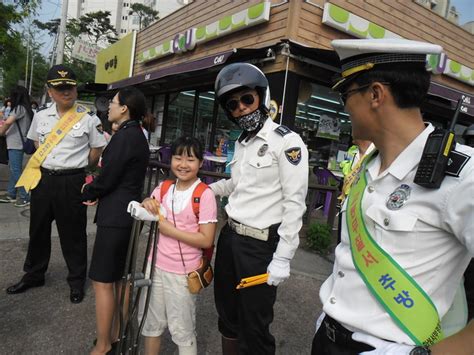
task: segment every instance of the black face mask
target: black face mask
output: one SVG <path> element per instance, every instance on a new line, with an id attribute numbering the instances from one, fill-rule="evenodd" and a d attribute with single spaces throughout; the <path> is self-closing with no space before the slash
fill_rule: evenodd
<path id="1" fill-rule="evenodd" d="M 253 112 L 249 114 L 236 118 L 236 120 L 238 124 L 241 129 L 247 132 L 252 132 L 263 126 L 266 116 L 259 110 L 261 109 L 258 109 Z"/>

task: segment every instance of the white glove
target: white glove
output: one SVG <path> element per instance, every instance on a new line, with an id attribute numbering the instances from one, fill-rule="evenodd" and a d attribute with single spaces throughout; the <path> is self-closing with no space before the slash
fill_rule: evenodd
<path id="1" fill-rule="evenodd" d="M 267 282 L 268 285 L 278 286 L 282 282 L 287 279 L 290 275 L 290 260 L 285 258 L 274 255 L 272 260 L 267 269 L 267 273 L 269 274 Z"/>
<path id="2" fill-rule="evenodd" d="M 131 216 L 138 220 L 145 221 L 158 221 L 158 216 L 154 215 L 153 215 L 146 210 L 146 209 L 142 207 L 140 203 L 136 201 L 131 201 L 128 206 L 127 208 L 127 212 L 131 214 Z"/>
<path id="3" fill-rule="evenodd" d="M 360 355 L 409 355 L 410 351 L 415 347 L 408 345 L 395 343 L 386 341 L 362 332 L 356 332 L 352 334 L 352 339 L 355 341 L 367 344 L 375 348 L 375 350 L 360 353 Z"/>

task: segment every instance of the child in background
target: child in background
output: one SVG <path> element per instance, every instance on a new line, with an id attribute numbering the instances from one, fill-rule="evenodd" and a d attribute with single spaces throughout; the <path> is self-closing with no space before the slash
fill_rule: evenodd
<path id="1" fill-rule="evenodd" d="M 211 247 L 214 241 L 217 218 L 217 211 L 214 193 L 210 189 L 206 189 L 201 196 L 199 207 L 199 218 L 195 214 L 192 207 L 192 193 L 201 180 L 196 176 L 203 162 L 203 149 L 200 142 L 196 138 L 188 137 L 181 137 L 172 144 L 171 170 L 177 179 L 164 195 L 160 207 L 161 194 L 160 189 L 162 184 L 153 191 L 152 197 L 144 200 L 141 205 L 154 216 L 160 212 L 164 218 L 159 225 L 159 237 L 154 275 L 152 282 L 151 300 L 142 333 L 145 337 L 145 354 L 158 354 L 161 342 L 161 335 L 168 326 L 174 343 L 178 345 L 180 355 L 197 354 L 196 333 L 196 295 L 189 292 L 187 285 L 187 274 L 199 267 L 202 256 L 202 249 Z"/>

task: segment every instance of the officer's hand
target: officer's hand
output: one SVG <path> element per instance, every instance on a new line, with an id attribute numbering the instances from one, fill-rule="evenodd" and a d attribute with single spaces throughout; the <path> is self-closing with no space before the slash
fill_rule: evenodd
<path id="1" fill-rule="evenodd" d="M 359 353 L 362 355 L 409 355 L 410 351 L 415 347 L 413 346 L 407 345 L 390 342 L 383 340 L 365 333 L 360 332 L 356 332 L 352 334 L 352 339 L 355 341 L 367 344 L 375 348 L 375 350 Z"/>
<path id="2" fill-rule="evenodd" d="M 267 282 L 268 285 L 278 286 L 282 282 L 287 279 L 290 275 L 290 260 L 285 258 L 274 255 L 272 260 L 267 269 L 267 273 L 269 274 Z"/>

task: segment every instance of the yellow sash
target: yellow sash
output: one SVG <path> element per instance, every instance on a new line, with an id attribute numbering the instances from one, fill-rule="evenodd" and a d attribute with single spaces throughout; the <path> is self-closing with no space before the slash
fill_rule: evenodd
<path id="1" fill-rule="evenodd" d="M 27 192 L 35 188 L 38 184 L 41 178 L 41 172 L 40 167 L 43 162 L 51 151 L 64 137 L 72 128 L 76 123 L 80 121 L 87 112 L 87 108 L 84 106 L 75 104 L 57 123 L 49 135 L 44 143 L 40 145 L 30 159 L 18 181 L 15 187 L 19 187 L 23 186 Z"/>

